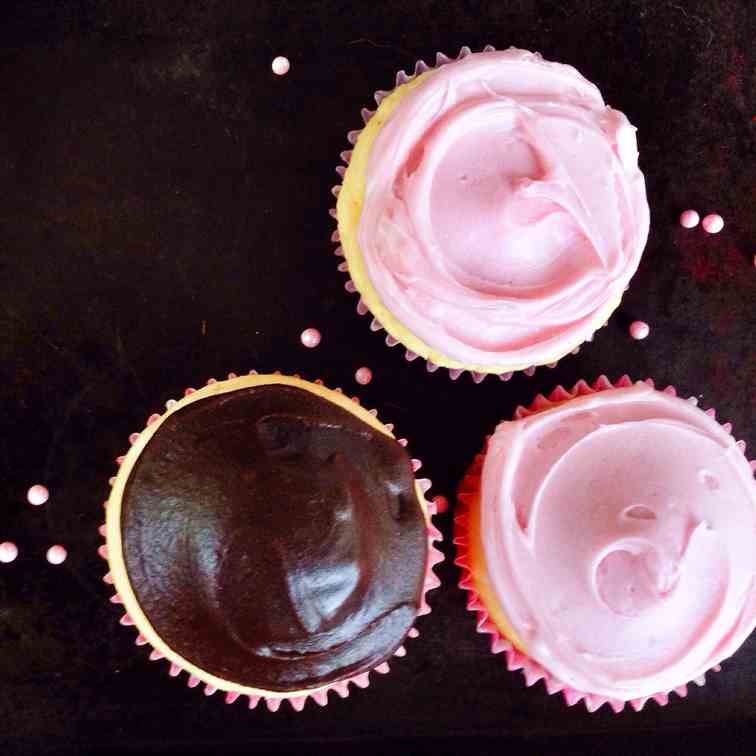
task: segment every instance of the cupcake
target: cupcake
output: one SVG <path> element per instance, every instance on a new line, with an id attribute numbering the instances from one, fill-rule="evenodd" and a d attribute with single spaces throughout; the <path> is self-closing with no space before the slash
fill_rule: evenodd
<path id="1" fill-rule="evenodd" d="M 704 675 L 735 652 L 756 626 L 756 483 L 742 443 L 734 441 L 729 424 L 718 425 L 713 410 L 701 411 L 694 400 L 677 399 L 674 389 L 655 390 L 651 381 L 633 384 L 625 377 L 614 387 L 603 376 L 592 388 L 580 381 L 570 393 L 558 386 L 548 400 L 540 395 L 529 409 L 519 408 L 514 421 L 500 423 L 462 484 L 455 540 L 464 575 L 460 585 L 471 593 L 468 606 L 478 614 L 478 631 L 491 634 L 493 652 L 505 652 L 510 669 L 523 669 L 529 685 L 543 678 L 549 693 L 561 691 L 569 705 L 583 699 L 590 711 L 607 702 L 618 712 L 628 703 L 639 710 L 650 697 L 663 704 L 672 690 L 684 697 L 689 682 L 704 683 Z"/>
<path id="2" fill-rule="evenodd" d="M 277 374 L 245 376 L 211 384 L 171 404 L 163 416 L 154 415 L 120 464 L 107 505 L 106 544 L 101 553 L 110 563 L 106 581 L 115 584 L 114 602 L 124 604 L 123 624 L 137 626 L 139 643 L 152 645 L 151 659 L 168 659 L 172 676 L 186 670 L 190 687 L 204 682 L 207 695 L 223 689 L 229 703 L 246 694 L 252 707 L 262 698 L 275 711 L 283 698 L 300 710 L 309 696 L 324 706 L 330 689 L 345 697 L 350 681 L 365 688 L 370 671 L 387 672 L 389 657 L 404 655 L 404 638 L 418 634 L 413 627 L 416 617 L 429 611 L 424 591 L 439 584 L 429 568 L 441 558 L 430 542 L 441 537 L 428 519 L 431 509 L 422 495 L 431 483 L 412 476 L 419 465 L 375 416 L 339 392 L 300 379 Z"/>
<path id="3" fill-rule="evenodd" d="M 650 226 L 643 173 L 639 172 L 635 129 L 623 114 L 606 106 L 597 87 L 570 66 L 545 61 L 537 54 L 515 49 L 472 53 L 464 47 L 456 61 L 439 55 L 436 69 L 419 62 L 412 77 L 399 72 L 394 91 L 376 93 L 377 112 L 362 111 L 366 127 L 349 135 L 355 149 L 344 154 L 343 184 L 336 188 L 338 230 L 334 236 L 345 259 L 339 269 L 349 272 L 348 290 L 359 293 L 358 311 L 373 313 L 373 329 L 385 328 L 389 345 L 402 343 L 409 359 L 426 358 L 430 370 L 446 366 L 454 378 L 467 369 L 478 382 L 489 373 L 507 377 L 514 371 L 552 364 L 576 349 L 608 320 L 638 266 Z"/>

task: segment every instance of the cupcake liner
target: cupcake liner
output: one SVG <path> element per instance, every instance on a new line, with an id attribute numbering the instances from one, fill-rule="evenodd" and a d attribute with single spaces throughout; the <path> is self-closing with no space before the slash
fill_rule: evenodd
<path id="1" fill-rule="evenodd" d="M 188 675 L 186 682 L 189 689 L 202 685 L 204 694 L 209 697 L 219 691 L 225 692 L 224 702 L 231 705 L 241 697 L 248 698 L 248 708 L 254 709 L 262 700 L 270 712 L 277 711 L 285 699 L 295 711 L 301 711 L 309 698 L 322 707 L 328 703 L 328 695 L 332 692 L 341 698 L 349 697 L 350 684 L 362 689 L 370 686 L 370 673 L 387 674 L 390 670 L 389 662 L 385 661 L 365 672 L 308 691 L 297 691 L 295 695 L 286 692 L 260 691 L 260 695 L 252 695 L 214 685 L 205 678 L 205 674 L 197 675 L 167 658 L 161 650 L 152 646 L 129 614 L 125 612 L 118 621 L 122 626 L 135 628 L 137 635 L 134 643 L 138 646 L 151 646 L 149 661 L 165 660 L 168 664 L 168 674 L 172 677 L 179 677 L 183 672 Z M 427 524 L 428 551 L 422 595 L 417 617 L 431 613 L 431 608 L 427 601 L 427 592 L 440 586 L 440 580 L 432 569 L 443 560 L 443 554 L 434 544 L 442 540 L 442 533 L 432 524 L 431 517 L 438 512 L 435 502 L 424 497 L 432 485 L 428 478 L 416 478 L 416 486 Z M 98 548 L 98 556 L 109 562 L 108 546 L 106 542 Z M 154 424 L 163 415 L 155 413 L 147 417 L 146 426 Z M 414 624 L 405 637 L 415 639 L 421 634 Z M 121 597 L 117 592 L 109 598 L 112 604 L 124 605 Z M 399 658 L 407 654 L 403 643 L 392 655 Z M 422 466 L 420 459 L 411 459 L 413 472 L 417 472 Z M 110 571 L 104 575 L 103 580 L 107 585 L 114 585 L 114 580 Z M 140 433 L 131 433 L 128 442 L 132 445 L 138 441 Z M 168 400 L 165 406 L 168 411 L 176 405 L 178 400 Z M 101 536 L 106 539 L 106 525 L 97 528 Z M 185 397 L 196 392 L 196 388 L 187 388 L 184 392 Z M 408 443 L 407 439 L 400 438 L 397 443 L 406 447 Z M 384 424 L 385 428 L 393 435 L 393 424 Z M 115 461 L 120 467 L 125 456 L 118 456 Z M 211 385 L 218 380 L 210 378 L 205 385 Z M 355 396 L 350 399 L 359 405 L 361 400 Z M 229 373 L 228 380 L 237 378 L 237 374 Z M 318 379 L 312 382 L 322 386 L 324 381 Z M 369 410 L 370 414 L 377 418 L 377 410 Z M 115 481 L 114 477 L 108 481 L 111 488 Z M 251 370 L 249 375 L 256 375 L 259 371 Z M 336 393 L 343 393 L 342 389 L 335 388 Z M 103 506 L 107 509 L 108 503 L 107 499 Z M 281 371 L 275 371 L 275 375 L 281 375 Z M 301 378 L 295 374 L 292 378 Z"/>
<path id="2" fill-rule="evenodd" d="M 627 704 L 639 712 L 650 699 L 662 706 L 667 704 L 671 693 L 686 697 L 691 682 L 702 687 L 705 683 L 705 674 L 674 689 L 627 701 L 603 696 L 574 689 L 555 677 L 540 664 L 518 649 L 499 629 L 490 615 L 477 588 L 472 570 L 469 534 L 469 508 L 479 499 L 482 468 L 485 455 L 485 450 L 477 455 L 460 485 L 458 492 L 458 505 L 454 520 L 454 542 L 457 552 L 455 563 L 462 570 L 458 586 L 468 593 L 467 609 L 476 615 L 477 632 L 490 635 L 491 651 L 495 654 L 504 653 L 507 667 L 510 671 L 521 670 L 528 688 L 542 679 L 548 694 L 561 693 L 569 707 L 583 700 L 588 712 L 594 712 L 607 703 L 615 713 L 621 712 Z M 570 391 L 558 384 L 548 397 L 538 393 L 529 406 L 518 406 L 514 413 L 514 419 L 524 418 L 580 396 L 633 385 L 633 381 L 625 374 L 614 383 L 602 374 L 591 386 L 584 380 L 579 380 Z M 662 391 L 673 396 L 677 395 L 676 388 L 669 386 Z M 736 445 L 745 456 L 746 443 L 741 440 Z M 705 411 L 708 416 L 716 419 L 716 411 L 712 408 Z M 640 382 L 654 388 L 654 381 L 648 378 Z M 731 423 L 721 423 L 722 427 L 731 434 Z M 706 673 L 720 671 L 721 667 L 718 663 Z M 752 471 L 756 472 L 756 459 L 749 462 Z M 698 399 L 692 396 L 687 401 L 697 406 Z"/>
<path id="3" fill-rule="evenodd" d="M 465 58 L 473 52 L 469 46 L 462 46 L 456 57 L 450 57 L 437 51 L 435 64 L 429 65 L 422 60 L 417 61 L 413 71 L 409 74 L 402 70 L 398 71 L 395 78 L 395 89 L 428 71 Z M 528 376 L 532 376 L 538 367 L 553 369 L 566 354 L 551 363 L 530 366 L 519 370 L 505 372 L 469 370 L 465 368 L 445 368 L 451 380 L 456 380 L 465 372 L 469 372 L 474 383 L 480 383 L 489 375 L 496 375 L 501 381 L 509 381 L 516 372 L 521 372 Z M 348 277 L 343 287 L 348 292 L 359 296 L 356 309 L 359 315 L 371 315 L 370 331 L 388 330 L 384 341 L 389 348 L 402 344 L 372 313 L 360 295 L 352 279 Z M 341 164 L 336 166 L 335 171 L 339 177 L 343 178 L 352 155 L 352 149 L 340 152 Z M 344 253 L 340 243 L 338 227 L 331 235 L 331 241 L 337 244 L 334 253 L 337 257 L 344 258 Z M 377 90 L 373 95 L 377 107 L 394 90 Z M 360 114 L 364 125 L 368 123 L 376 111 L 363 107 Z M 355 145 L 362 129 L 347 132 L 347 140 L 351 146 Z M 405 358 L 409 363 L 423 357 L 405 347 Z M 426 358 L 426 370 L 432 373 L 443 367 Z M 349 274 L 349 263 L 345 259 L 337 265 L 338 272 Z M 340 195 L 341 183 L 332 187 L 331 192 L 336 199 Z M 491 45 L 486 45 L 481 52 L 492 52 L 497 49 Z M 337 220 L 337 211 L 335 207 L 328 210 L 331 217 Z M 569 354 L 578 354 L 582 343 L 572 350 Z M 592 341 L 596 331 L 583 341 Z M 596 329 L 607 326 L 608 320 Z"/>

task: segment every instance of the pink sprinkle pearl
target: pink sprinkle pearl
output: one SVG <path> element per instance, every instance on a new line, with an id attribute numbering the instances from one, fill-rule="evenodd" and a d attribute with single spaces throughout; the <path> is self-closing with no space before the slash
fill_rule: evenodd
<path id="1" fill-rule="evenodd" d="M 49 491 L 44 485 L 36 484 L 29 488 L 27 495 L 27 501 L 34 506 L 42 505 L 48 501 L 49 497 Z"/>
<path id="2" fill-rule="evenodd" d="M 650 327 L 645 321 L 635 321 L 630 325 L 629 332 L 631 337 L 637 340 L 645 339 L 650 334 Z"/>
<path id="3" fill-rule="evenodd" d="M 681 226 L 688 229 L 696 227 L 700 220 L 699 214 L 695 210 L 689 209 L 681 213 L 679 220 Z"/>
<path id="4" fill-rule="evenodd" d="M 705 231 L 711 234 L 715 234 L 721 231 L 724 226 L 724 220 L 719 214 L 709 214 L 703 218 L 702 225 Z"/>
<path id="5" fill-rule="evenodd" d="M 0 543 L 0 563 L 9 563 L 15 560 L 18 555 L 18 549 L 14 542 L 5 541 L 7 542 Z"/>
<path id="6" fill-rule="evenodd" d="M 271 68 L 275 74 L 281 76 L 286 74 L 290 69 L 290 62 L 287 57 L 282 56 L 278 56 L 272 61 Z"/>
<path id="7" fill-rule="evenodd" d="M 308 348 L 314 348 L 318 346 L 321 340 L 321 334 L 316 328 L 306 328 L 301 334 L 300 338 L 303 345 Z"/>
<path id="8" fill-rule="evenodd" d="M 51 564 L 56 565 L 62 564 L 67 558 L 67 550 L 61 545 L 54 545 L 47 550 L 46 557 L 47 561 Z"/>
<path id="9" fill-rule="evenodd" d="M 372 379 L 372 372 L 370 368 L 366 367 L 360 367 L 355 373 L 355 379 L 358 384 L 363 385 L 367 385 Z"/>
<path id="10" fill-rule="evenodd" d="M 436 506 L 436 513 L 441 514 L 447 511 L 449 507 L 449 501 L 445 496 L 439 495 L 432 499 Z"/>

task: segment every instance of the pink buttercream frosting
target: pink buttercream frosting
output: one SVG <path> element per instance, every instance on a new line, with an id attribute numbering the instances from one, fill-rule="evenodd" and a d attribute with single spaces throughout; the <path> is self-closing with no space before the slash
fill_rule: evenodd
<path id="1" fill-rule="evenodd" d="M 481 536 L 486 567 L 495 596 L 527 654 L 569 687 L 614 699 L 629 700 L 676 688 L 695 679 L 735 652 L 756 625 L 756 486 L 748 463 L 732 437 L 717 422 L 687 402 L 640 384 L 578 398 L 518 421 L 501 423 L 489 443 L 482 472 Z"/>
<path id="2" fill-rule="evenodd" d="M 635 129 L 623 114 L 606 106 L 598 89 L 570 66 L 544 61 L 538 54 L 511 49 L 474 54 L 430 72 L 418 86 L 406 93 L 378 133 L 369 156 L 358 238 L 367 273 L 383 304 L 417 337 L 453 360 L 484 366 L 550 362 L 589 337 L 599 325 L 597 314 L 617 301 L 637 268 L 648 235 L 649 213 L 643 176 L 638 168 Z"/>

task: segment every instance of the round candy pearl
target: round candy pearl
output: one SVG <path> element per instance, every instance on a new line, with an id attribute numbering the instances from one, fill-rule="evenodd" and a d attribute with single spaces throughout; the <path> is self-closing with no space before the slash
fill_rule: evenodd
<path id="1" fill-rule="evenodd" d="M 313 348 L 318 346 L 321 340 L 321 334 L 316 328 L 306 328 L 301 334 L 300 338 L 303 345 L 308 348 Z"/>
<path id="2" fill-rule="evenodd" d="M 0 562 L 5 563 L 9 563 L 15 560 L 18 555 L 18 547 L 12 542 L 7 541 L 0 544 Z"/>
<path id="3" fill-rule="evenodd" d="M 699 214 L 695 210 L 689 209 L 681 213 L 679 220 L 681 226 L 688 229 L 696 227 L 698 225 L 700 218 Z"/>
<path id="4" fill-rule="evenodd" d="M 439 515 L 447 511 L 449 507 L 448 499 L 445 496 L 439 495 L 434 497 L 433 501 L 436 506 L 436 511 Z"/>
<path id="5" fill-rule="evenodd" d="M 36 484 L 29 488 L 27 495 L 27 501 L 31 504 L 37 506 L 41 505 L 47 502 L 49 498 L 49 491 L 44 485 Z"/>
<path id="6" fill-rule="evenodd" d="M 56 565 L 62 564 L 67 557 L 67 550 L 61 545 L 54 545 L 47 550 L 46 557 L 47 561 L 51 564 Z"/>
<path id="7" fill-rule="evenodd" d="M 273 72 L 277 75 L 281 76 L 286 74 L 290 69 L 290 61 L 286 57 L 282 56 L 277 56 L 272 62 L 271 67 Z"/>
<path id="8" fill-rule="evenodd" d="M 719 214 L 709 214 L 703 218 L 702 225 L 705 231 L 711 234 L 715 234 L 721 231 L 724 226 L 724 220 Z"/>
<path id="9" fill-rule="evenodd" d="M 629 330 L 631 337 L 637 340 L 645 339 L 650 334 L 650 327 L 645 321 L 634 321 L 630 326 Z"/>
<path id="10" fill-rule="evenodd" d="M 356 371 L 355 375 L 355 379 L 357 383 L 361 385 L 365 385 L 369 383 L 372 379 L 372 371 L 367 367 L 361 367 Z"/>

